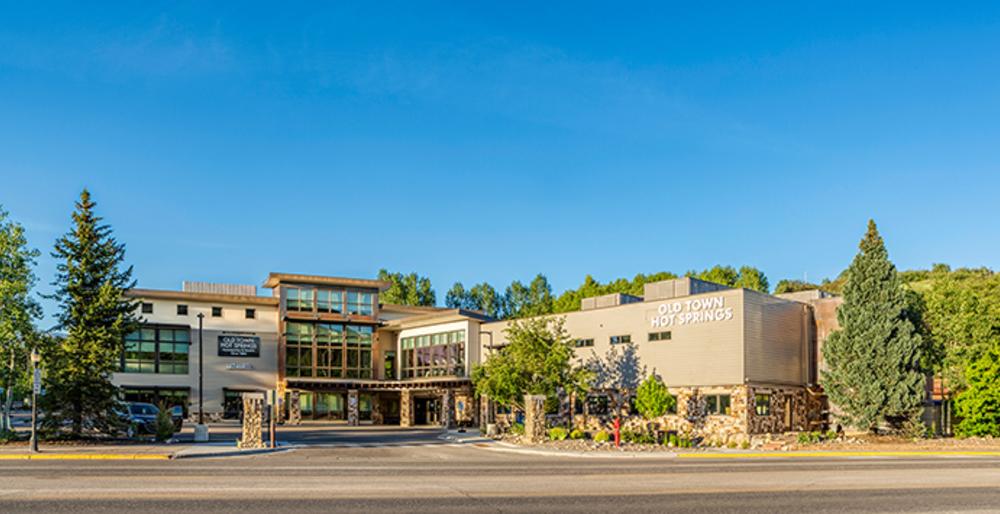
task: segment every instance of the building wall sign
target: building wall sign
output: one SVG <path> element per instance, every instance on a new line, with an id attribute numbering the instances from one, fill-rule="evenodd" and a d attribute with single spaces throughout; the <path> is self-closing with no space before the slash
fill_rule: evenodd
<path id="1" fill-rule="evenodd" d="M 227 370 L 253 370 L 254 368 L 252 364 L 244 362 L 237 363 L 229 363 L 225 366 Z"/>
<path id="2" fill-rule="evenodd" d="M 714 296 L 712 297 L 691 299 L 660 304 L 651 320 L 651 327 L 657 328 L 681 325 L 688 325 L 731 320 L 734 315 L 733 308 L 725 306 L 725 296 Z"/>
<path id="3" fill-rule="evenodd" d="M 255 336 L 233 335 L 218 335 L 218 356 L 225 357 L 260 357 L 260 337 Z"/>

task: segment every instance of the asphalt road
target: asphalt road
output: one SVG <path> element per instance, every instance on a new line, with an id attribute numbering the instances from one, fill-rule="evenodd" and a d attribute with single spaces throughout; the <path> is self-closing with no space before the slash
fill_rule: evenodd
<path id="1" fill-rule="evenodd" d="M 436 430 L 411 431 L 343 428 L 325 445 L 275 454 L 223 459 L 192 459 L 158 462 L 106 462 L 0 461 L 0 513 L 76 512 L 242 512 L 246 514 L 273 512 L 505 512 L 769 512 L 1000 512 L 1000 459 L 984 458 L 687 461 L 653 458 L 607 458 L 547 457 L 497 452 L 469 445 L 453 445 L 438 439 Z M 380 447 L 365 447 L 377 443 L 390 443 Z"/>

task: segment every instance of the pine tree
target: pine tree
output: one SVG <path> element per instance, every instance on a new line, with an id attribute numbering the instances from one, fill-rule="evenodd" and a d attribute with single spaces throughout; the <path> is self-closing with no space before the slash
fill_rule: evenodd
<path id="1" fill-rule="evenodd" d="M 111 375 L 118 370 L 125 335 L 137 327 L 136 303 L 123 295 L 134 286 L 131 266 L 123 269 L 125 247 L 114 239 L 111 229 L 94 212 L 95 205 L 88 191 L 83 190 L 72 217 L 73 229 L 57 241 L 52 256 L 59 261 L 52 298 L 59 304 L 58 328 L 65 332 L 65 339 L 47 356 L 43 356 L 47 362 L 46 392 L 42 405 L 47 414 L 46 422 L 50 428 L 56 428 L 64 421 L 71 422 L 73 436 L 80 436 L 85 428 L 92 428 L 100 432 L 110 432 L 117 428 L 114 412 L 117 390 L 111 382 Z"/>
<path id="2" fill-rule="evenodd" d="M 844 302 L 836 313 L 841 329 L 830 335 L 822 350 L 828 368 L 822 375 L 822 383 L 831 401 L 841 412 L 840 416 L 848 425 L 875 432 L 884 424 L 895 430 L 914 424 L 918 419 L 924 397 L 926 378 L 921 366 L 922 342 L 909 318 L 905 294 L 874 221 L 869 221 L 867 233 L 860 243 L 860 250 L 847 271 L 847 281 L 843 291 Z"/>

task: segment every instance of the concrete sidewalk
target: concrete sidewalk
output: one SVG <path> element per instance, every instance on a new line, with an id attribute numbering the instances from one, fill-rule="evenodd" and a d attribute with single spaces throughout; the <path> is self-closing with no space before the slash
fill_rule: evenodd
<path id="1" fill-rule="evenodd" d="M 276 449 L 239 449 L 234 443 L 212 442 L 214 443 L 184 444 L 131 444 L 109 445 L 41 445 L 39 453 L 29 453 L 27 445 L 16 445 L 0 446 L 0 461 L 9 460 L 165 460 L 191 458 L 227 457 L 255 455 L 290 450 L 290 446 L 281 442 Z"/>

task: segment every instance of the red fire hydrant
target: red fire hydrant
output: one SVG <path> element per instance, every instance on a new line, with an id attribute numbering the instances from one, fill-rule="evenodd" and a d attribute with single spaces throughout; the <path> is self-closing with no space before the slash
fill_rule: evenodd
<path id="1" fill-rule="evenodd" d="M 616 448 L 620 448 L 620 418 L 616 417 L 614 420 L 614 441 Z"/>

